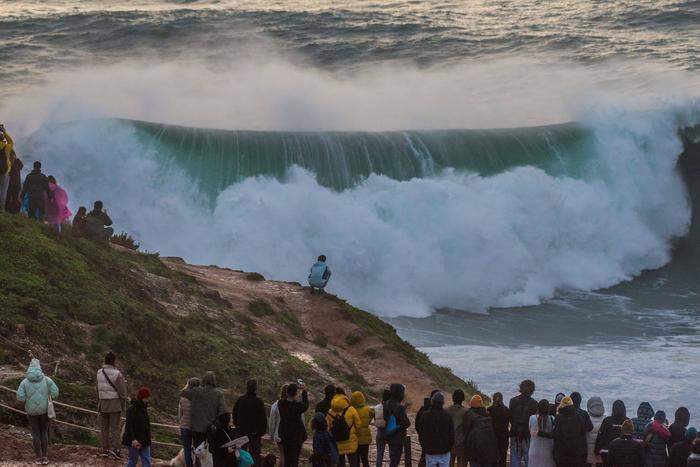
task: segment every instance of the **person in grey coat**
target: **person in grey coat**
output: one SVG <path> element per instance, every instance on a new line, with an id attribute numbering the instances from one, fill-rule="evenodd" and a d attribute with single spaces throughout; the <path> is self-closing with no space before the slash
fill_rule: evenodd
<path id="1" fill-rule="evenodd" d="M 224 396 L 222 390 L 217 387 L 216 377 L 213 372 L 209 371 L 204 374 L 202 381 L 202 385 L 198 387 L 194 387 L 182 391 L 181 396 L 191 401 L 191 433 L 193 444 L 195 448 L 205 441 L 209 430 L 216 422 L 221 415 L 228 412 L 225 405 Z"/>

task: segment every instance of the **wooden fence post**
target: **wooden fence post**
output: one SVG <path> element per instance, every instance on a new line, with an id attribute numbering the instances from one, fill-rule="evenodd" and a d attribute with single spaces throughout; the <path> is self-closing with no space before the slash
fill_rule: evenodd
<path id="1" fill-rule="evenodd" d="M 412 467 L 412 452 L 411 439 L 410 435 L 405 437 L 404 450 L 404 463 L 405 467 Z"/>

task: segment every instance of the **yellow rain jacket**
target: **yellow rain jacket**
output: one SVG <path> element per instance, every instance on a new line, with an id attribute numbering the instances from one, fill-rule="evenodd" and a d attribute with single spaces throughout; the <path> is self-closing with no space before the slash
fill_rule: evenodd
<path id="1" fill-rule="evenodd" d="M 14 142 L 8 133 L 4 133 L 5 138 L 6 142 L 4 141 L 0 141 L 0 157 L 6 160 L 4 165 L 7 169 L 6 173 L 10 174 L 11 169 L 13 161 L 14 163 L 13 148 Z M 0 173 L 1 176 L 4 173 Z"/>
<path id="2" fill-rule="evenodd" d="M 358 435 L 358 445 L 368 445 L 372 444 L 372 435 L 369 427 L 371 422 L 375 418 L 374 409 L 366 405 L 365 395 L 359 391 L 354 391 L 351 396 L 352 404 L 358 413 L 361 423 L 357 431 Z"/>
<path id="3" fill-rule="evenodd" d="M 345 409 L 349 409 L 345 413 L 345 420 L 350 429 L 350 435 L 348 440 L 344 441 L 338 441 L 337 446 L 340 455 L 354 454 L 358 449 L 358 438 L 357 431 L 362 423 L 358 414 L 354 407 L 352 407 L 350 400 L 346 395 L 337 395 L 332 399 L 331 408 L 327 416 L 328 427 L 330 432 L 335 417 L 340 416 Z"/>

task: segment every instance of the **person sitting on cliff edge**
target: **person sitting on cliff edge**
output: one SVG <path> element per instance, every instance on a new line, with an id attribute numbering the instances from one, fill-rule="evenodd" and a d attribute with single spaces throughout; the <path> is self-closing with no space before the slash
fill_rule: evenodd
<path id="1" fill-rule="evenodd" d="M 314 294 L 317 290 L 322 294 L 331 276 L 331 271 L 326 262 L 326 255 L 320 255 L 316 263 L 311 268 L 308 278 L 309 284 L 311 287 L 311 293 Z"/>

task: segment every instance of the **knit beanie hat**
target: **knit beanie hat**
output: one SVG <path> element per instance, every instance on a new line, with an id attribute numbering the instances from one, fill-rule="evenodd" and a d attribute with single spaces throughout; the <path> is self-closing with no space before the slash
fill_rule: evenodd
<path id="1" fill-rule="evenodd" d="M 634 425 L 632 421 L 628 419 L 623 422 L 621 429 L 621 433 L 624 435 L 631 435 L 634 431 Z"/>
<path id="2" fill-rule="evenodd" d="M 481 396 L 477 394 L 470 399 L 470 407 L 473 408 L 483 408 L 484 406 L 483 400 Z"/>
<path id="3" fill-rule="evenodd" d="M 145 387 L 141 387 L 137 392 L 135 397 L 139 400 L 143 400 L 148 398 L 151 396 L 151 392 L 149 388 Z"/>
<path id="4" fill-rule="evenodd" d="M 444 395 L 442 392 L 438 392 L 433 395 L 431 399 L 433 407 L 437 406 L 441 407 L 443 406 L 445 401 Z"/>
<path id="5" fill-rule="evenodd" d="M 664 423 L 666 420 L 666 415 L 664 411 L 660 410 L 656 412 L 654 416 L 654 420 Z"/>
<path id="6" fill-rule="evenodd" d="M 685 440 L 691 442 L 698 436 L 698 431 L 695 427 L 691 427 L 686 430 L 685 436 Z"/>
<path id="7" fill-rule="evenodd" d="M 566 396 L 561 400 L 560 407 L 561 408 L 574 405 L 573 404 L 573 401 L 571 397 L 570 396 Z"/>

